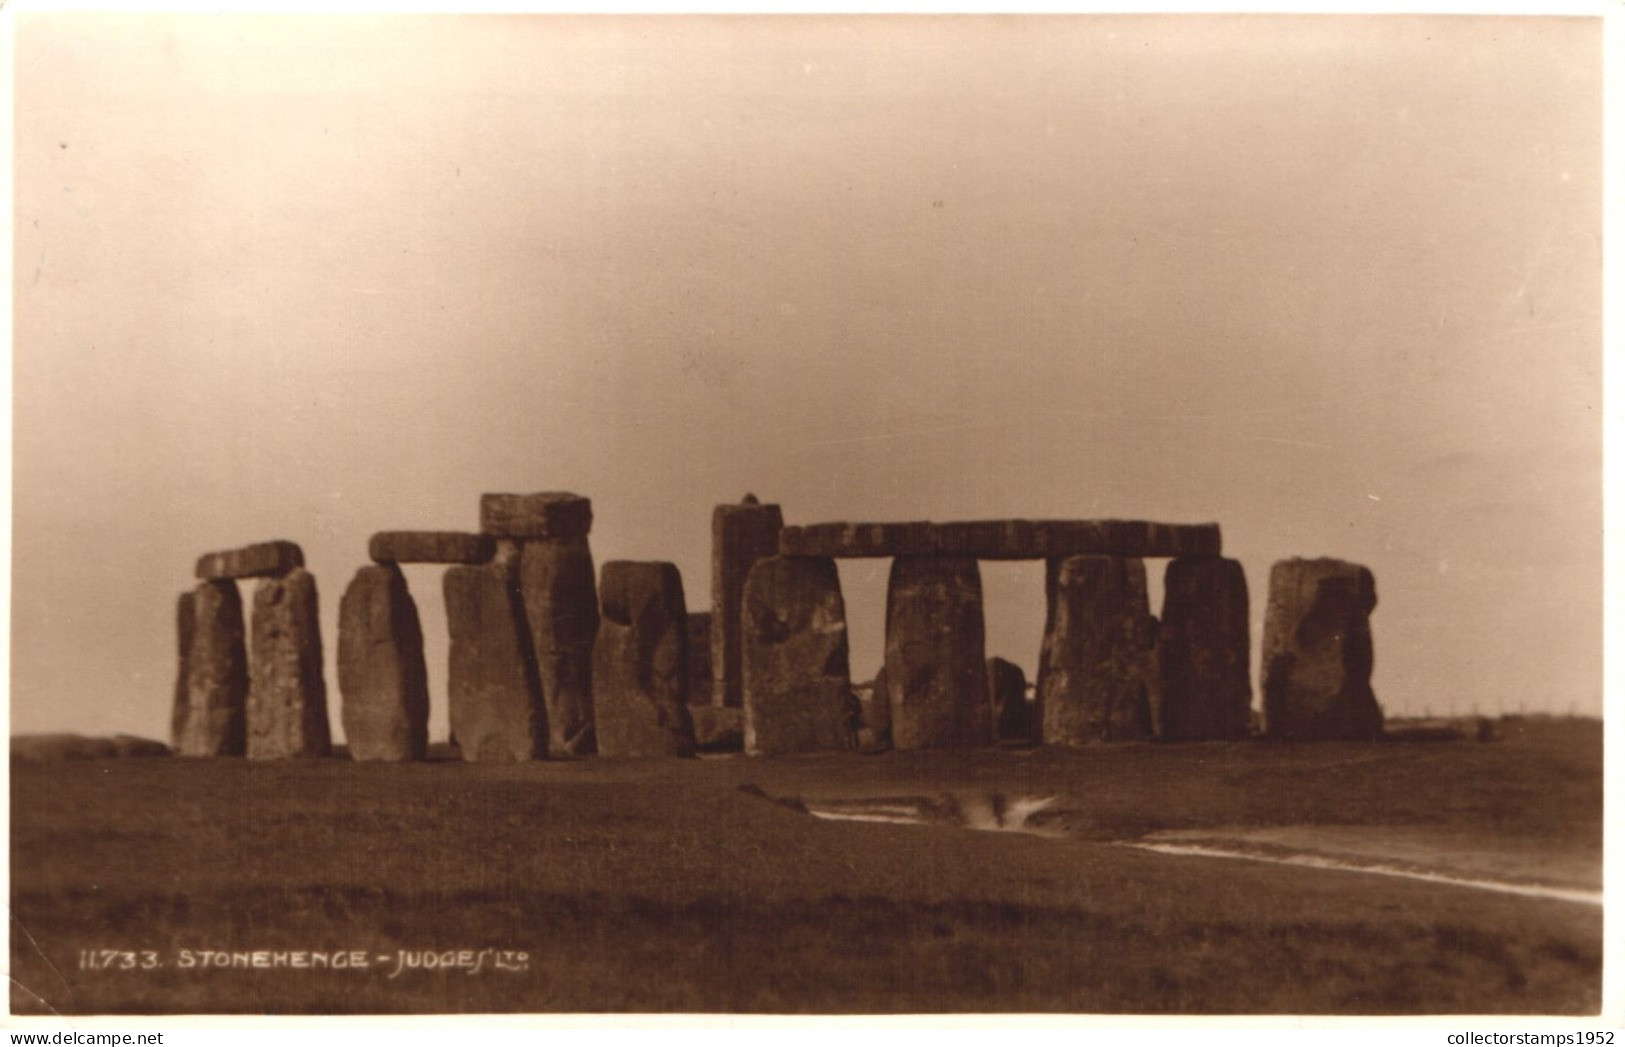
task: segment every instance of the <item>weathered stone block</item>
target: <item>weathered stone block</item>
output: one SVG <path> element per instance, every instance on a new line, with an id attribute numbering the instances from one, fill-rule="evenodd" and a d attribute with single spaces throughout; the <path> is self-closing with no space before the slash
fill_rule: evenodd
<path id="1" fill-rule="evenodd" d="M 759 561 L 752 569 L 743 593 L 743 685 L 745 752 L 752 755 L 776 755 L 855 748 L 858 717 L 850 679 L 845 610 L 835 563 L 828 559 L 770 557 Z"/>
<path id="2" fill-rule="evenodd" d="M 1244 570 L 1238 561 L 1219 558 L 1176 558 L 1167 565 L 1162 619 L 1158 635 L 1159 710 L 1158 735 L 1168 741 L 1234 740 L 1248 737 L 1248 712 L 1251 705 L 1249 599 Z"/>
<path id="3" fill-rule="evenodd" d="M 479 566 L 451 566 L 444 572 L 443 587 L 450 640 L 448 671 L 448 706 L 451 734 L 466 762 L 516 762 L 545 757 L 547 750 L 547 722 L 519 584 L 518 553 L 512 542 L 502 542 L 492 563 Z"/>
<path id="4" fill-rule="evenodd" d="M 290 541 L 276 540 L 235 549 L 206 554 L 197 561 L 195 572 L 197 578 L 210 581 L 254 577 L 282 575 L 304 565 L 302 550 L 297 544 Z"/>
<path id="5" fill-rule="evenodd" d="M 1054 594 L 1045 644 L 1044 677 L 1038 700 L 1041 739 L 1045 744 L 1080 745 L 1094 742 L 1148 738 L 1151 734 L 1151 701 L 1155 682 L 1154 663 L 1155 625 L 1149 609 L 1144 563 L 1140 559 L 1079 555 L 1064 560 L 1054 581 Z"/>
<path id="6" fill-rule="evenodd" d="M 361 567 L 341 598 L 337 660 L 338 683 L 342 698 L 341 717 L 351 758 L 360 761 L 402 761 L 423 759 L 426 753 L 429 700 L 422 631 L 417 610 L 399 566 L 389 565 Z"/>
<path id="7" fill-rule="evenodd" d="M 318 611 L 318 595 L 314 576 L 298 566 L 284 576 L 262 578 L 256 586 L 251 629 L 250 685 L 247 702 L 247 756 L 252 759 L 329 756 L 330 738 Z"/>
<path id="8" fill-rule="evenodd" d="M 195 632 L 194 593 L 188 591 L 178 595 L 176 610 L 177 651 L 177 675 L 173 690 L 170 735 L 171 742 L 178 744 L 184 733 L 190 716 L 189 691 L 189 672 L 190 652 Z"/>
<path id="9" fill-rule="evenodd" d="M 593 647 L 600 623 L 593 559 L 587 536 L 524 541 L 520 563 L 521 588 L 547 721 L 550 753 L 557 756 L 591 754 L 596 750 L 592 677 Z"/>
<path id="10" fill-rule="evenodd" d="M 375 533 L 369 540 L 369 557 L 376 563 L 480 564 L 489 561 L 494 553 L 494 542 L 491 535 L 440 531 L 387 531 Z"/>
<path id="11" fill-rule="evenodd" d="M 177 622 L 183 656 L 184 693 L 177 693 L 177 708 L 172 718 L 172 743 L 177 756 L 242 756 L 246 750 L 246 704 L 249 681 L 242 602 L 235 582 L 229 581 L 202 582 L 193 592 L 182 597 L 177 609 Z"/>
<path id="12" fill-rule="evenodd" d="M 567 492 L 539 492 L 530 494 L 482 494 L 481 499 L 481 531 L 486 534 L 509 538 L 549 538 L 560 539 L 586 536 L 590 532 L 592 521 L 591 499 Z"/>
<path id="13" fill-rule="evenodd" d="M 1370 685 L 1374 654 L 1368 617 L 1376 604 L 1374 577 L 1366 567 L 1337 559 L 1295 559 L 1278 562 L 1272 568 L 1264 631 L 1262 663 L 1265 733 L 1271 737 L 1309 739 L 1375 739 L 1383 733 L 1383 716 Z"/>
<path id="14" fill-rule="evenodd" d="M 891 710 L 890 695 L 886 682 L 885 670 L 883 665 L 871 683 L 855 687 L 854 692 L 858 698 L 860 716 L 859 747 L 872 749 L 889 748 L 891 743 Z"/>
<path id="15" fill-rule="evenodd" d="M 897 750 L 984 746 L 992 743 L 992 715 L 984 664 L 985 631 L 979 569 L 974 559 L 954 557 L 897 557 L 892 566 L 888 587 L 884 673 L 890 705 L 892 743 Z"/>
<path id="16" fill-rule="evenodd" d="M 712 612 L 690 612 L 688 616 L 688 637 L 689 673 L 687 703 L 691 709 L 712 704 L 713 676 L 713 666 L 711 652 L 711 630 Z"/>
<path id="17" fill-rule="evenodd" d="M 693 725 L 686 704 L 687 664 L 687 615 L 680 573 L 671 563 L 612 561 L 602 566 L 600 585 L 601 620 L 594 648 L 593 682 L 598 751 L 602 756 L 627 757 L 690 756 L 694 751 Z"/>
<path id="18" fill-rule="evenodd" d="M 714 706 L 691 703 L 688 708 L 692 720 L 696 749 L 701 752 L 721 753 L 726 752 L 742 752 L 744 745 L 744 720 L 742 708 Z"/>
<path id="19" fill-rule="evenodd" d="M 742 701 L 741 624 L 740 613 L 743 591 L 749 572 L 758 560 L 777 555 L 780 532 L 783 528 L 782 512 L 777 504 L 760 505 L 752 499 L 737 505 L 719 505 L 714 509 L 712 521 L 712 627 L 713 703 L 727 706 L 740 706 Z"/>
<path id="20" fill-rule="evenodd" d="M 1026 676 L 1020 666 L 998 657 L 987 659 L 988 688 L 993 707 L 995 738 L 1000 741 L 1029 742 L 1033 736 L 1032 708 L 1026 697 Z"/>
<path id="21" fill-rule="evenodd" d="M 1097 520 L 998 520 L 943 523 L 824 523 L 783 528 L 777 551 L 786 556 L 835 557 L 959 556 L 983 559 L 1062 559 L 1075 555 L 1105 555 L 1126 557 L 1218 555 L 1222 544 L 1218 524 L 1177 525 L 1142 521 Z"/>

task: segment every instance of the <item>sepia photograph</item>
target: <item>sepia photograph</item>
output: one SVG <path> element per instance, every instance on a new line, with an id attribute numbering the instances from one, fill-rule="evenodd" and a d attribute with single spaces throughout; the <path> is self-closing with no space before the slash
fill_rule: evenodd
<path id="1" fill-rule="evenodd" d="M 259 13 L 25 8 L 11 13 L 12 136 L 9 1006 L 12 1018 L 355 1015 L 1313 1017 L 1561 1016 L 1574 1036 L 1608 1019 L 1604 986 L 1604 17 L 1599 15 L 1212 13 Z"/>

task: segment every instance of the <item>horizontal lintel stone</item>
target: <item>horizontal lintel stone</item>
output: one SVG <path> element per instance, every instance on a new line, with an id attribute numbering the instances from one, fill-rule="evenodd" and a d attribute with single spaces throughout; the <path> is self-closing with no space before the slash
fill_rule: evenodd
<path id="1" fill-rule="evenodd" d="M 417 563 L 480 564 L 491 560 L 494 554 L 494 539 L 488 534 L 440 531 L 386 531 L 372 534 L 369 544 L 369 556 L 375 563 Z"/>
<path id="2" fill-rule="evenodd" d="M 591 499 L 565 492 L 539 492 L 528 494 L 482 494 L 480 510 L 482 534 L 510 538 L 568 538 L 585 536 L 590 532 L 592 521 Z"/>
<path id="3" fill-rule="evenodd" d="M 897 523 L 828 523 L 785 527 L 779 536 L 780 555 L 816 557 L 882 557 L 940 555 L 991 559 L 1053 559 L 1084 554 L 1129 557 L 1219 556 L 1222 548 L 1219 524 L 1171 524 L 1142 521 L 1100 520 L 1031 520 L 1010 519 L 948 523 L 913 522 Z"/>
<path id="4" fill-rule="evenodd" d="M 205 554 L 196 562 L 195 575 L 199 580 L 210 581 L 280 575 L 305 565 L 301 547 L 292 541 L 276 540 L 233 549 Z"/>

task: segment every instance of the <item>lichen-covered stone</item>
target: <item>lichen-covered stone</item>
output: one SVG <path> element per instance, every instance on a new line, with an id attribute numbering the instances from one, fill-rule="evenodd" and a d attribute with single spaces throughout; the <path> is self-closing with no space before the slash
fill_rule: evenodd
<path id="1" fill-rule="evenodd" d="M 899 557 L 893 563 L 888 586 L 884 672 L 889 699 L 892 745 L 899 750 L 986 746 L 992 743 L 992 717 L 984 663 L 985 633 L 980 575 L 976 560 L 962 557 Z"/>
<path id="2" fill-rule="evenodd" d="M 491 535 L 442 531 L 387 531 L 373 534 L 369 541 L 369 556 L 376 563 L 480 564 L 489 561 L 494 554 L 494 541 Z"/>
<path id="3" fill-rule="evenodd" d="M 1152 734 L 1151 703 L 1155 679 L 1153 660 L 1156 629 L 1149 608 L 1144 563 L 1138 559 L 1100 556 L 1077 556 L 1064 559 L 1054 580 L 1054 593 L 1045 645 L 1044 676 L 1038 699 L 1039 735 L 1045 744 L 1072 745 L 1147 738 Z"/>
<path id="4" fill-rule="evenodd" d="M 195 577 L 207 581 L 283 575 L 304 565 L 302 549 L 291 541 L 277 540 L 203 555 L 195 565 Z"/>
<path id="5" fill-rule="evenodd" d="M 177 756 L 242 756 L 246 750 L 246 703 L 249 684 L 242 603 L 235 581 L 203 582 L 178 602 L 177 617 L 184 687 L 177 687 L 177 707 L 172 717 L 172 743 Z"/>
<path id="6" fill-rule="evenodd" d="M 547 750 L 547 723 L 519 585 L 517 548 L 510 542 L 502 542 L 492 563 L 478 566 L 451 566 L 444 572 L 443 585 L 449 636 L 448 707 L 451 733 L 465 762 L 515 762 L 545 757 Z"/>
<path id="7" fill-rule="evenodd" d="M 828 750 L 847 751 L 856 747 L 857 718 L 851 686 L 844 602 L 835 565 L 830 559 L 769 557 L 756 563 L 746 583 L 742 602 L 745 753 L 756 755 L 778 755 Z"/>
<path id="8" fill-rule="evenodd" d="M 283 576 L 262 578 L 256 586 L 251 627 L 250 683 L 247 704 L 247 756 L 252 759 L 329 756 L 330 742 L 316 584 L 312 574 L 297 567 Z"/>
<path id="9" fill-rule="evenodd" d="M 601 620 L 594 648 L 593 682 L 598 754 L 613 757 L 691 756 L 695 748 L 692 720 L 686 705 L 687 667 L 687 614 L 680 573 L 673 563 L 613 561 L 603 564 L 600 581 Z"/>
<path id="10" fill-rule="evenodd" d="M 782 511 L 777 504 L 757 504 L 752 495 L 751 500 L 735 505 L 715 506 L 712 521 L 711 632 L 713 679 L 712 699 L 715 704 L 736 707 L 742 704 L 742 636 L 741 609 L 744 586 L 752 568 L 759 560 L 778 555 L 779 532 L 783 529 Z"/>
<path id="11" fill-rule="evenodd" d="M 1383 716 L 1369 682 L 1374 659 L 1369 617 L 1376 604 L 1374 577 L 1368 568 L 1337 559 L 1295 559 L 1277 562 L 1272 569 L 1264 632 L 1262 661 L 1265 733 L 1271 737 L 1298 739 L 1375 739 L 1383 733 Z"/>
<path id="12" fill-rule="evenodd" d="M 1249 599 L 1243 566 L 1235 560 L 1216 558 L 1176 558 L 1167 565 L 1162 618 L 1158 635 L 1158 736 L 1169 741 L 1237 740 L 1248 736 L 1248 712 L 1251 705 Z"/>
<path id="13" fill-rule="evenodd" d="M 521 544 L 520 583 L 549 732 L 549 752 L 554 756 L 587 755 L 596 751 L 592 674 L 593 647 L 600 623 L 593 559 L 586 535 L 565 538 L 528 540 Z"/>
<path id="14" fill-rule="evenodd" d="M 590 499 L 567 492 L 539 492 L 527 494 L 492 493 L 481 495 L 481 531 L 486 534 L 506 538 L 525 539 L 586 537 L 590 532 L 593 518 Z"/>
<path id="15" fill-rule="evenodd" d="M 338 683 L 341 694 L 341 716 L 350 757 L 359 761 L 402 761 L 423 759 L 426 753 L 429 700 L 421 623 L 404 575 L 395 564 L 361 567 L 341 598 L 337 660 Z"/>

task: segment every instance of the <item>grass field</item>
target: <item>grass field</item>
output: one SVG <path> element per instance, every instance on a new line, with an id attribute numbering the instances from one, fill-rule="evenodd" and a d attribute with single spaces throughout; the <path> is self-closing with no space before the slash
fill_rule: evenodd
<path id="1" fill-rule="evenodd" d="M 588 760 L 506 766 L 112 759 L 12 766 L 12 1008 L 18 1013 L 694 1012 L 1595 1013 L 1601 1002 L 1601 907 L 1363 874 L 1151 853 L 1117 844 L 1169 831 L 1309 833 L 1308 839 L 1406 840 L 1407 861 L 1480 869 L 1489 854 L 1500 877 L 1600 886 L 1602 745 L 1596 721 L 1510 722 L 1497 743 L 1123 745 L 1080 751 L 1037 750 L 640 762 Z M 1037 821 L 1056 837 L 814 819 L 803 802 L 924 796 L 948 809 L 970 797 L 1055 797 Z M 369 965 L 345 970 L 198 966 L 204 950 L 277 953 L 359 951 Z M 399 951 L 473 961 L 483 948 L 507 952 L 505 968 L 427 970 L 404 966 Z"/>

